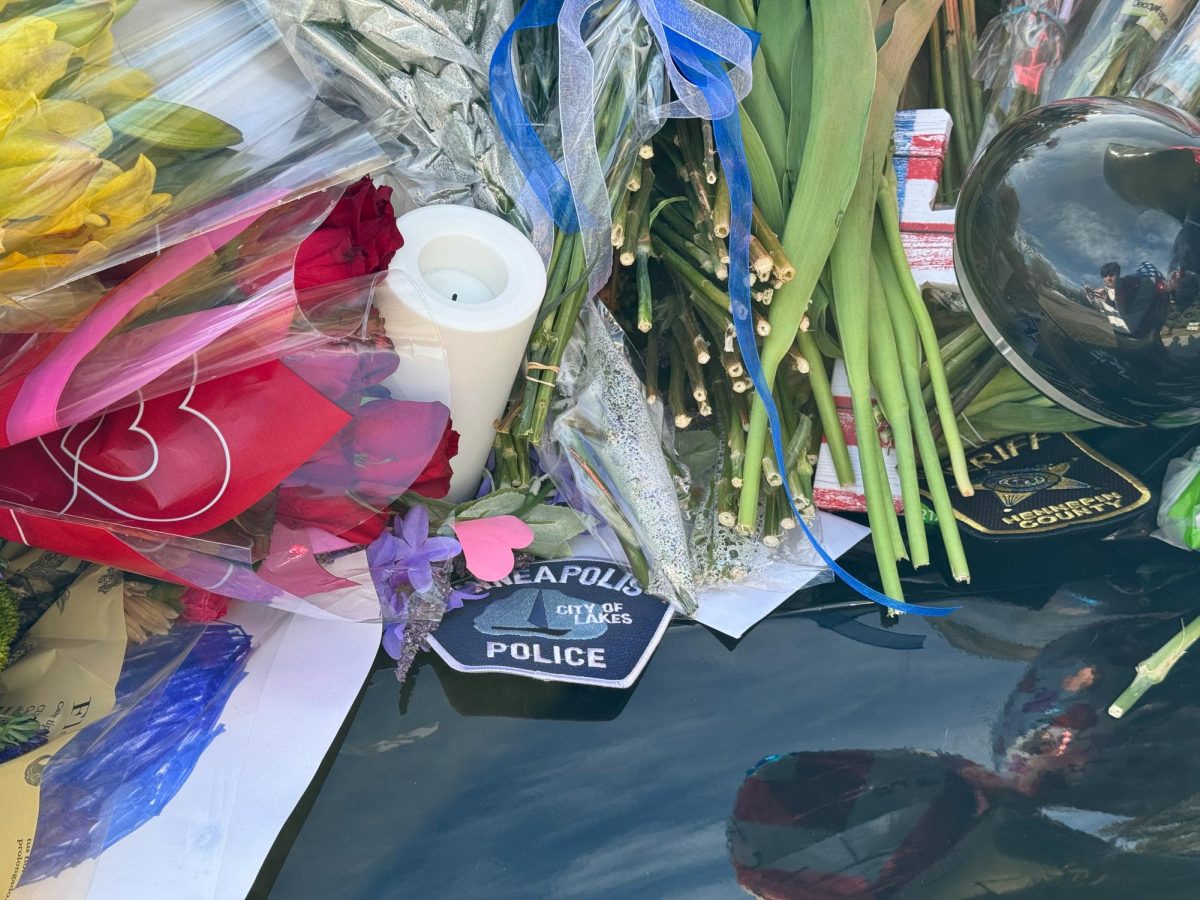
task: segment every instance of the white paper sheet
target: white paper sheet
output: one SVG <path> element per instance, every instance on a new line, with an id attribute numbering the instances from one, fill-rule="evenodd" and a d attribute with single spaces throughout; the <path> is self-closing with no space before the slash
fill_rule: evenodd
<path id="1" fill-rule="evenodd" d="M 209 900 L 246 897 L 278 833 L 309 784 L 363 684 L 379 647 L 381 625 L 319 620 L 250 604 L 234 603 L 227 618 L 251 632 L 256 645 L 247 662 L 247 675 L 234 691 L 220 720 L 225 729 L 202 755 L 191 776 L 161 814 L 101 854 L 97 860 L 52 879 L 19 889 L 14 900 L 121 900 L 168 897 L 174 900 Z"/>
<path id="2" fill-rule="evenodd" d="M 787 562 L 770 563 L 767 568 L 778 567 L 794 568 L 796 581 L 785 590 L 755 587 L 753 582 L 702 588 L 699 592 L 699 608 L 693 619 L 731 637 L 739 638 L 797 591 L 809 586 L 829 570 L 791 566 Z M 821 543 L 835 560 L 869 534 L 869 527 L 820 511 Z M 807 541 L 798 528 L 788 533 L 788 541 Z M 778 573 L 762 573 L 772 584 L 781 581 Z"/>
<path id="3" fill-rule="evenodd" d="M 782 557 L 769 564 L 753 578 L 743 583 L 704 587 L 698 592 L 699 610 L 693 619 L 731 637 L 739 638 L 796 592 L 829 576 L 829 570 L 818 562 L 815 566 L 801 566 L 787 561 Z M 835 560 L 869 534 L 870 528 L 819 510 L 819 529 L 822 545 Z M 617 546 L 616 538 L 602 541 L 586 534 L 570 542 L 574 555 L 597 557 L 612 555 L 610 549 Z M 803 545 L 808 541 L 798 529 L 793 529 L 785 540 Z"/>

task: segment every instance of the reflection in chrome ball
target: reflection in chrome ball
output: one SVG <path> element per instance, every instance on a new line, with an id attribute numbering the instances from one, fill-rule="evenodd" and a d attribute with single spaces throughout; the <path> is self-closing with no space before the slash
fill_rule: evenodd
<path id="1" fill-rule="evenodd" d="M 996 138 L 963 183 L 956 214 L 955 262 L 959 283 L 977 320 L 1009 362 L 1039 390 L 1067 409 L 1104 424 L 1166 426 L 1200 421 L 1200 123 L 1188 115 L 1150 102 L 1106 97 L 1055 103 L 1022 116 Z"/>

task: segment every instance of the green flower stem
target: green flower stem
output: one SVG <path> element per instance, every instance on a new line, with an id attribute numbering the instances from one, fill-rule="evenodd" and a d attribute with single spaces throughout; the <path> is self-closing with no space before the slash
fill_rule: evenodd
<path id="1" fill-rule="evenodd" d="M 874 168 L 868 160 L 861 169 L 862 175 L 842 221 L 830 258 L 834 296 L 833 309 L 842 345 L 856 432 L 861 474 L 877 564 L 885 594 L 898 600 L 903 598 L 896 562 L 903 551 L 894 545 L 899 529 L 890 488 L 887 482 L 871 396 L 871 375 L 869 357 L 870 330 L 873 324 L 870 315 L 870 277 L 864 261 L 869 255 L 876 189 L 872 175 Z"/>
<path id="2" fill-rule="evenodd" d="M 654 237 L 664 241 L 680 254 L 690 259 L 692 265 L 707 272 L 713 272 L 711 257 L 698 245 L 682 235 L 668 223 L 656 224 L 653 233 Z"/>
<path id="3" fill-rule="evenodd" d="M 975 368 L 976 357 L 990 349 L 991 345 L 985 334 L 980 333 L 973 336 L 963 349 L 954 355 L 945 358 L 944 367 L 944 375 L 948 385 L 956 385 Z M 926 405 L 930 405 L 934 402 L 935 390 L 932 380 L 925 388 Z"/>
<path id="4" fill-rule="evenodd" d="M 682 353 L 676 341 L 670 341 L 668 347 L 670 358 L 670 364 L 668 397 L 676 428 L 687 428 L 691 422 L 691 417 L 687 409 L 685 378 L 685 371 Z"/>
<path id="5" fill-rule="evenodd" d="M 1120 718 L 1133 707 L 1150 688 L 1162 682 L 1174 666 L 1200 637 L 1200 616 L 1190 622 L 1156 652 L 1136 666 L 1134 680 L 1121 694 L 1108 709 L 1109 714 L 1115 718 Z"/>
<path id="6" fill-rule="evenodd" d="M 912 564 L 916 567 L 929 565 L 929 552 L 924 523 L 920 517 L 921 498 L 909 405 L 904 391 L 896 342 L 882 293 L 882 288 L 877 267 L 871 264 L 870 318 L 870 361 L 873 381 L 878 392 L 880 405 L 891 430 L 896 450 L 897 466 L 904 512 L 904 521 Z"/>
<path id="7" fill-rule="evenodd" d="M 859 160 L 855 149 L 863 146 L 874 91 L 877 61 L 873 22 L 869 5 L 835 0 L 811 0 L 812 53 L 812 96 L 823 98 L 812 105 L 805 146 L 781 237 L 782 246 L 797 271 L 794 279 L 775 291 L 769 317 L 771 332 L 762 344 L 761 357 L 766 385 L 773 386 L 778 368 L 795 341 L 816 284 L 828 258 L 858 176 Z M 747 460 L 743 468 L 744 482 L 739 505 L 739 524 L 752 528 L 757 517 L 760 468 L 757 463 L 767 448 L 767 414 L 761 402 L 754 402 L 747 442 Z"/>
<path id="8" fill-rule="evenodd" d="M 928 362 L 937 410 L 951 455 L 950 459 L 957 489 L 964 496 L 972 496 L 974 492 L 961 445 L 951 397 L 931 318 L 907 262 L 900 236 L 896 189 L 896 177 L 894 168 L 889 159 L 879 194 L 880 219 L 895 274 L 901 286 Z"/>
<path id="9" fill-rule="evenodd" d="M 582 283 L 568 294 L 555 314 L 553 325 L 553 336 L 550 352 L 544 364 L 547 368 L 537 369 L 537 381 L 531 383 L 537 389 L 531 409 L 531 425 L 528 434 L 534 442 L 541 442 L 557 376 L 557 368 L 561 363 L 565 349 L 588 293 L 588 286 L 585 278 Z M 573 241 L 570 267 L 566 280 L 568 284 L 574 284 L 586 273 L 582 244 L 578 241 Z"/>
<path id="10" fill-rule="evenodd" d="M 932 432 L 927 408 L 921 400 L 921 387 L 919 379 L 920 343 L 917 327 L 893 267 L 886 240 L 877 228 L 873 240 L 873 252 L 893 333 L 900 366 L 901 380 L 908 398 L 914 437 L 932 504 L 938 520 L 939 529 L 955 581 L 969 581 L 970 576 L 959 530 L 945 482 L 937 444 Z"/>
<path id="11" fill-rule="evenodd" d="M 652 405 L 660 401 L 659 388 L 660 365 L 659 352 L 659 339 L 657 334 L 651 333 L 647 340 L 645 360 L 645 376 L 644 381 L 647 403 Z"/>
<path id="12" fill-rule="evenodd" d="M 836 473 L 840 484 L 846 486 L 854 484 L 855 478 L 848 448 L 822 355 L 811 332 L 801 330 L 797 335 L 797 344 L 810 366 L 808 377 L 817 409 Z"/>

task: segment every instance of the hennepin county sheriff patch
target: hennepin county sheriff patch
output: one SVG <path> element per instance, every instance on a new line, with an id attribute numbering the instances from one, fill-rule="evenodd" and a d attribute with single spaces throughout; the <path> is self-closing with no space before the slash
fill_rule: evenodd
<path id="1" fill-rule="evenodd" d="M 661 598 L 645 593 L 628 568 L 611 561 L 572 559 L 532 564 L 518 569 L 500 583 L 487 585 L 488 597 L 448 613 L 428 643 L 451 667 L 459 671 L 505 673 L 545 680 L 621 688 L 632 686 L 663 635 L 673 611 Z"/>
<path id="2" fill-rule="evenodd" d="M 1035 536 L 1067 529 L 1078 530 L 1103 523 L 1109 525 L 1144 506 L 1150 499 L 1150 492 L 1142 483 L 1070 434 L 1028 434 L 1009 437 L 977 449 L 967 457 L 975 494 L 966 498 L 951 490 L 951 499 L 958 521 L 969 534 L 996 539 Z"/>

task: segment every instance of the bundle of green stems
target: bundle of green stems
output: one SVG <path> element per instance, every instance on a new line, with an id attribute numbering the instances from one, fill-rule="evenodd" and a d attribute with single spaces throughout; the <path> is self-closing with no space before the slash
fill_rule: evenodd
<path id="1" fill-rule="evenodd" d="M 933 323 L 907 264 L 900 238 L 895 175 L 888 155 L 899 93 L 941 7 L 941 0 L 909 0 L 881 4 L 866 0 L 811 0 L 800 4 L 778 0 L 709 0 L 709 5 L 763 34 L 753 88 L 741 109 L 755 199 L 766 223 L 775 231 L 795 275 L 773 291 L 761 353 L 765 378 L 777 395 L 787 386 L 780 370 L 797 348 L 807 367 L 809 389 L 839 480 L 848 486 L 857 480 L 829 387 L 825 357 L 837 355 L 844 363 L 850 388 L 860 473 L 881 581 L 889 596 L 902 599 L 897 561 L 906 558 L 916 567 L 929 563 L 928 541 L 920 515 L 922 470 L 955 579 L 966 580 L 970 575 L 952 512 L 931 423 L 939 421 L 956 487 L 965 495 L 973 492 Z M 765 407 L 754 399 L 747 433 L 737 525 L 752 528 L 756 519 L 768 433 Z M 873 391 L 894 439 L 905 517 L 903 534 L 888 483 L 872 397 Z M 929 367 L 932 403 L 923 395 L 919 376 L 922 357 Z M 959 29 L 960 17 L 947 20 Z"/>
<path id="2" fill-rule="evenodd" d="M 991 342 L 972 319 L 946 330 L 939 341 L 940 355 L 945 361 L 945 371 L 962 442 L 970 447 L 983 446 L 1002 437 L 1021 432 L 1060 433 L 1080 431 L 1096 427 L 1095 423 L 1059 407 L 1031 386 L 1006 364 Z M 932 396 L 928 366 L 922 366 L 920 379 L 924 396 Z M 934 436 L 942 440 L 941 428 L 935 423 Z M 948 451 L 944 442 L 938 448 L 944 457 Z"/>
<path id="3" fill-rule="evenodd" d="M 614 220 L 612 242 L 617 261 L 617 289 L 610 293 L 619 316 L 644 360 L 647 401 L 667 407 L 677 428 L 703 427 L 723 436 L 721 474 L 714 493 L 717 522 L 744 535 L 757 534 L 769 546 L 778 545 L 783 532 L 795 526 L 783 487 L 785 478 L 801 509 L 811 508 L 813 457 L 820 435 L 814 427 L 808 362 L 797 344 L 792 347 L 780 402 L 787 452 L 783 472 L 772 451 L 760 451 L 753 464 L 745 452 L 751 417 L 752 384 L 736 342 L 728 292 L 729 281 L 739 275 L 729 271 L 730 197 L 715 150 L 711 122 L 675 121 L 665 128 L 646 151 L 618 207 L 625 215 Z M 777 236 L 755 208 L 750 249 L 750 269 L 739 276 L 750 281 L 756 333 L 760 343 L 771 333 L 767 317 L 775 292 L 794 277 L 794 269 Z M 767 484 L 761 491 L 754 486 L 753 516 L 738 518 L 746 471 L 753 467 Z"/>
<path id="4" fill-rule="evenodd" d="M 617 58 L 595 63 L 597 72 L 595 126 L 596 149 L 604 171 L 615 222 L 623 215 L 617 206 L 625 196 L 644 145 L 638 113 L 650 98 L 637 95 L 639 91 L 653 90 L 656 82 L 649 74 L 656 62 L 650 31 L 634 4 L 607 0 L 589 20 L 594 26 L 587 39 L 589 46 Z M 510 450 L 520 459 L 528 459 L 530 447 L 544 438 L 560 364 L 589 292 L 589 263 L 579 234 L 556 230 L 548 271 L 547 292 L 528 347 L 524 376 L 514 389 L 514 397 L 497 439 L 498 458 Z M 554 72 L 557 49 L 554 29 L 538 29 L 531 40 L 541 41 L 528 55 L 538 61 L 525 86 L 526 102 L 545 121 L 557 100 L 549 79 L 536 77 L 538 72 Z M 527 474 L 524 467 L 512 474 L 515 481 Z"/>
<path id="5" fill-rule="evenodd" d="M 985 119 L 985 113 L 981 85 L 972 76 L 979 35 L 975 0 L 945 0 L 943 7 L 930 29 L 928 40 L 931 103 L 936 108 L 948 110 L 952 118 L 953 126 L 942 181 L 942 189 L 951 197 L 971 162 Z"/>

